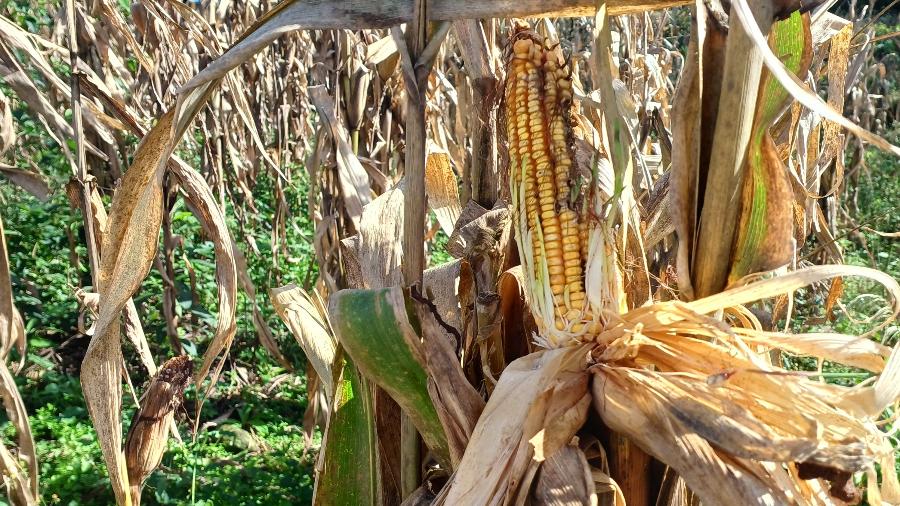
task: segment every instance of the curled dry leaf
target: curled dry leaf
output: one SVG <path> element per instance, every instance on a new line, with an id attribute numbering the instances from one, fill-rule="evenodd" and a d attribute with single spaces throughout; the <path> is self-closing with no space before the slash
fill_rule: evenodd
<path id="1" fill-rule="evenodd" d="M 126 439 L 125 452 L 132 504 L 136 506 L 141 503 L 141 492 L 144 481 L 159 465 L 166 448 L 168 430 L 174 419 L 175 411 L 182 403 L 184 392 L 191 380 L 193 362 L 188 356 L 177 356 L 165 362 L 151 381 L 140 402 L 140 407 L 133 420 Z"/>
<path id="2" fill-rule="evenodd" d="M 678 285 L 685 298 L 690 299 L 694 297 L 690 269 L 696 232 L 698 198 L 697 183 L 700 172 L 700 148 L 702 100 L 701 55 L 696 36 L 699 29 L 695 24 L 692 28 L 692 35 L 685 60 L 685 65 L 677 88 L 672 115 L 673 147 L 670 174 L 671 187 L 670 192 L 672 218 L 678 239 L 676 264 L 678 273 Z M 698 15 L 697 23 L 702 22 L 702 17 Z"/>
<path id="3" fill-rule="evenodd" d="M 425 359 L 423 366 L 428 377 L 427 389 L 447 437 L 451 463 L 454 469 L 458 466 L 485 404 L 478 392 L 471 386 L 464 373 L 456 353 L 456 347 L 461 336 L 451 331 L 441 317 L 439 308 L 427 302 L 412 300 L 422 335 L 421 343 L 411 343 L 412 346 L 421 346 L 422 352 L 420 356 Z"/>
<path id="4" fill-rule="evenodd" d="M 470 263 L 464 260 L 458 259 L 426 270 L 423 274 L 422 289 L 425 295 L 433 304 L 438 314 L 445 323 L 453 327 L 459 335 L 463 335 L 469 315 L 469 307 L 473 300 L 474 279 Z"/>
<path id="5" fill-rule="evenodd" d="M 129 299 L 126 303 L 124 310 L 125 335 L 133 344 L 143 365 L 151 375 L 155 374 L 157 369 L 133 299 Z M 91 195 L 89 215 L 93 221 L 95 240 L 98 250 L 102 254 L 103 243 L 108 226 L 108 217 L 102 200 L 95 188 Z M 99 310 L 99 294 L 95 292 L 88 292 L 78 289 L 75 295 L 81 305 L 96 317 Z M 66 186 L 66 190 L 71 206 L 78 207 L 81 198 L 79 185 L 72 179 Z M 94 336 L 94 327 L 85 330 L 86 335 Z"/>
<path id="6" fill-rule="evenodd" d="M 469 258 L 488 253 L 498 247 L 500 238 L 508 221 L 509 211 L 504 205 L 488 211 L 484 209 L 473 201 L 469 201 L 457 222 L 447 244 L 447 250 L 456 258 Z"/>
<path id="7" fill-rule="evenodd" d="M 594 405 L 604 421 L 614 430 L 629 437 L 645 450 L 676 470 L 693 490 L 700 495 L 703 501 L 712 504 L 767 504 L 776 499 L 786 505 L 787 499 L 778 492 L 774 498 L 759 478 L 729 466 L 718 457 L 714 449 L 704 440 L 677 421 L 669 421 L 660 405 L 661 401 L 656 395 L 639 390 L 632 392 L 627 389 L 629 385 L 617 383 L 607 376 L 600 376 L 593 382 Z"/>
<path id="8" fill-rule="evenodd" d="M 270 290 L 270 298 L 279 316 L 288 327 L 309 360 L 323 386 L 329 404 L 333 398 L 335 386 L 335 374 L 340 374 L 335 363 L 336 349 L 336 342 L 322 310 L 304 290 L 294 285 L 288 285 Z"/>
<path id="9" fill-rule="evenodd" d="M 81 381 L 86 403 L 96 430 L 118 504 L 130 504 L 128 479 L 122 447 L 121 422 L 121 388 L 122 358 L 119 319 L 123 308 L 145 277 L 154 259 L 162 220 L 162 185 L 166 164 L 173 148 L 179 106 L 164 115 L 141 143 L 133 161 L 113 199 L 107 232 L 104 236 L 99 277 L 100 283 L 100 310 L 95 330 L 82 364 Z"/>
<path id="10" fill-rule="evenodd" d="M 218 288 L 218 318 L 215 336 L 205 352 L 203 362 L 196 376 L 197 385 L 205 379 L 214 361 L 223 351 L 229 348 L 236 331 L 235 317 L 237 277 L 236 261 L 238 252 L 227 226 L 223 212 L 217 203 L 207 182 L 199 173 L 178 157 L 166 155 L 159 160 L 170 169 L 181 185 L 187 206 L 200 224 L 205 234 L 213 242 L 216 260 L 216 280 Z M 167 148 L 170 153 L 216 83 L 211 83 L 203 88 L 185 96 L 170 113 L 176 116 L 176 130 L 168 142 Z M 133 301 L 129 299 L 125 308 L 126 334 L 138 350 L 142 361 L 152 375 L 156 369 L 142 330 Z M 144 136 L 145 132 L 125 105 L 96 86 L 92 86 L 91 91 L 114 111 L 124 122 L 133 134 Z M 99 194 L 94 190 L 91 201 L 91 212 L 101 249 L 105 243 L 105 235 L 109 228 L 107 215 Z M 78 198 L 73 196 L 74 188 L 67 186 L 71 202 L 77 202 Z"/>
<path id="11" fill-rule="evenodd" d="M 236 247 L 227 226 L 223 212 L 217 203 L 207 182 L 198 172 L 176 157 L 170 165 L 182 186 L 188 206 L 201 225 L 214 246 L 216 265 L 216 282 L 218 289 L 218 317 L 215 335 L 204 354 L 202 363 L 195 375 L 195 382 L 199 385 L 206 377 L 216 359 L 230 348 L 236 332 L 235 318 L 237 289 Z"/>
<path id="12" fill-rule="evenodd" d="M 328 128 L 335 145 L 339 180 L 343 197 L 343 201 L 347 211 L 355 225 L 360 226 L 360 217 L 363 212 L 363 207 L 371 201 L 371 192 L 367 174 L 353 150 L 347 134 L 341 127 L 335 115 L 333 100 L 328 95 L 324 86 L 311 86 L 309 90 L 310 98 Z"/>

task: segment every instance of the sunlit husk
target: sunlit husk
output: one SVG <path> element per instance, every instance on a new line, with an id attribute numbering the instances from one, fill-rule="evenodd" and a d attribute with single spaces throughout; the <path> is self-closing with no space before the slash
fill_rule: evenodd
<path id="1" fill-rule="evenodd" d="M 892 461 L 893 453 L 882 414 L 897 398 L 895 387 L 900 370 L 900 354 L 881 346 L 855 345 L 839 349 L 834 343 L 853 343 L 860 338 L 833 334 L 816 346 L 817 334 L 798 334 L 794 343 L 783 333 L 762 331 L 750 318 L 734 318 L 750 328 L 733 327 L 707 315 L 720 311 L 739 315 L 743 310 L 733 306 L 771 297 L 842 274 L 866 277 L 880 282 L 896 301 L 900 286 L 888 276 L 872 269 L 844 266 L 820 266 L 753 283 L 690 303 L 665 302 L 632 310 L 611 321 L 595 342 L 529 355 L 507 367 L 476 428 L 451 488 L 448 498 L 478 497 L 486 504 L 502 502 L 501 497 L 517 497 L 516 485 L 534 478 L 521 458 L 539 461 L 551 454 L 537 446 L 546 440 L 535 436 L 550 423 L 546 418 L 542 427 L 529 420 L 535 409 L 544 409 L 550 391 L 567 377 L 577 377 L 579 367 L 592 374 L 592 402 L 605 424 L 678 472 L 688 486 L 705 504 L 837 504 L 831 496 L 834 483 L 802 473 L 800 467 L 813 465 L 839 476 L 853 476 Z M 807 373 L 786 370 L 769 360 L 769 351 L 801 349 L 812 357 L 861 364 L 882 372 L 878 380 L 852 388 L 823 383 Z M 870 496 L 890 504 L 900 498 L 892 465 L 869 477 Z M 616 489 L 606 473 L 593 469 L 605 489 Z M 533 385 L 536 391 L 524 392 L 524 384 Z"/>
<path id="2" fill-rule="evenodd" d="M 829 504 L 829 484 L 823 481 L 817 485 L 800 478 L 796 466 L 802 462 L 850 474 L 860 472 L 893 457 L 893 449 L 883 428 L 882 412 L 897 400 L 894 385 L 900 355 L 876 344 L 864 345 L 854 336 L 807 334 L 794 336 L 764 331 L 758 327 L 736 328 L 699 313 L 728 309 L 732 304 L 794 290 L 797 282 L 812 283 L 845 273 L 873 278 L 883 283 L 895 301 L 900 292 L 897 283 L 878 271 L 856 267 L 820 266 L 748 285 L 691 303 L 662 303 L 632 311 L 598 337 L 599 348 L 595 349 L 594 403 L 606 423 L 679 472 L 692 490 L 711 503 L 752 504 L 784 503 Z M 823 383 L 808 374 L 785 370 L 769 360 L 769 350 L 796 352 L 883 372 L 878 380 L 853 388 Z M 884 470 L 880 490 L 885 501 L 897 500 L 892 466 Z M 710 476 L 717 474 L 730 485 L 710 487 Z"/>
<path id="3" fill-rule="evenodd" d="M 127 436 L 124 449 L 132 504 L 139 505 L 143 483 L 147 478 L 159 465 L 167 447 L 168 433 L 174 420 L 175 410 L 182 404 L 184 392 L 191 378 L 193 361 L 187 356 L 177 356 L 165 362 L 151 381 L 141 401 L 141 406 L 135 416 Z"/>

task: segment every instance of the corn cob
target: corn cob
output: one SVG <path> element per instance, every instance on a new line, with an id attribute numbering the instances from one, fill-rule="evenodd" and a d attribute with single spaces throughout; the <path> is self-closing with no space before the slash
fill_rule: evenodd
<path id="1" fill-rule="evenodd" d="M 508 72 L 505 90 L 505 110 L 510 166 L 510 188 L 522 264 L 531 283 L 526 287 L 541 335 L 549 346 L 556 346 L 587 333 L 597 331 L 599 323 L 591 309 L 585 290 L 585 278 L 591 233 L 587 218 L 580 215 L 579 210 L 584 208 L 584 195 L 573 195 L 572 177 L 574 166 L 571 114 L 572 102 L 572 79 L 558 49 L 548 50 L 539 35 L 525 29 L 518 29 L 512 38 L 508 59 Z"/>

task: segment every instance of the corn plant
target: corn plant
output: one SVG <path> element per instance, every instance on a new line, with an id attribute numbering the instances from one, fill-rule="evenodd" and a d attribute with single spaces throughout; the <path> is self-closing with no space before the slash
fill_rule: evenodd
<path id="1" fill-rule="evenodd" d="M 95 7 L 108 15 L 114 57 L 133 54 L 141 70 L 120 73 L 140 98 L 132 108 L 79 58 L 78 18 L 91 13 L 73 0 L 65 5 L 72 82 L 58 79 L 36 47 L 61 47 L 0 19 L 2 69 L 11 87 L 44 121 L 72 163 L 71 199 L 83 212 L 91 270 L 91 308 L 97 315 L 80 377 L 118 504 L 140 504 L 142 483 L 159 462 L 178 403 L 191 376 L 201 400 L 212 391 L 234 337 L 238 285 L 251 298 L 254 327 L 271 355 L 289 367 L 258 313 L 260 303 L 223 212 L 227 197 L 243 225 L 254 204 L 225 195 L 246 194 L 261 169 L 276 175 L 276 191 L 292 182 L 291 162 L 306 154 L 319 280 L 311 291 L 288 285 L 269 291 L 269 298 L 310 359 L 311 415 L 324 430 L 315 479 L 317 504 L 836 504 L 861 500 L 860 479 L 870 505 L 900 501 L 889 434 L 900 383 L 900 354 L 870 338 L 900 312 L 900 284 L 877 270 L 842 265 L 834 241 L 836 216 L 824 214 L 818 200 L 842 195 L 844 133 L 897 155 L 900 149 L 842 116 L 848 60 L 866 52 L 871 35 L 827 11 L 831 3 L 796 5 L 765 1 L 699 2 L 680 11 L 690 23 L 690 41 L 683 53 L 661 38 L 669 15 L 656 12 L 688 1 L 469 2 L 465 1 L 283 2 L 263 12 L 250 5 L 226 8 L 231 23 L 212 23 L 188 6 L 147 0 L 133 6 L 133 27 L 102 0 Z M 180 195 L 215 243 L 219 300 L 218 323 L 197 368 L 176 356 L 157 372 L 131 298 L 153 265 L 172 278 L 170 209 Z M 848 275 L 883 284 L 890 315 L 864 336 L 778 331 L 774 323 L 789 325 L 792 293 L 806 286 L 824 292 L 830 312 Z M 121 315 L 126 333 L 154 378 L 140 407 L 155 423 L 136 417 L 123 443 Z M 825 383 L 817 374 L 786 369 L 783 354 L 805 355 L 870 371 L 877 379 L 852 388 Z M 113 131 L 143 137 L 106 212 L 94 179 L 109 178 L 122 148 Z M 2 458 L 14 501 L 35 502 L 38 476 L 32 452 L 26 467 Z M 179 156 L 178 144 L 199 126 L 202 174 Z M 825 246 L 820 265 L 807 265 L 796 250 L 811 235 Z M 425 268 L 439 228 L 451 261 Z M 20 69 L 20 57 L 47 77 L 56 92 L 44 92 Z M 828 76 L 827 103 L 810 89 L 819 74 Z M 4 172 L 12 181 L 41 181 L 40 174 Z M 282 211 L 273 235 L 284 238 L 287 217 Z M 73 108 L 71 127 L 56 110 L 61 105 Z M 164 46 L 155 61 L 143 53 L 153 43 Z M 260 51 L 273 45 L 273 66 Z M 27 455 L 30 435 L 18 444 Z M 166 331 L 177 338 L 177 320 Z"/>

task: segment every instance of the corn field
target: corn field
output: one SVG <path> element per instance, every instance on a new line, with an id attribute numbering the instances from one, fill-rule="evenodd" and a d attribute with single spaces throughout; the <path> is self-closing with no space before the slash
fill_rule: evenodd
<path id="1" fill-rule="evenodd" d="M 845 201 L 853 206 L 865 148 L 900 154 L 881 134 L 900 117 L 900 103 L 884 92 L 885 64 L 874 58 L 871 22 L 887 10 L 854 3 L 847 18 L 834 14 L 836 1 L 530 0 L 217 1 L 189 3 L 165 0 L 66 0 L 52 12 L 54 30 L 37 31 L 0 16 L 0 76 L 11 97 L 0 96 L 0 147 L 7 161 L 26 160 L 31 169 L 0 163 L 5 182 L 42 199 L 63 188 L 80 219 L 90 279 L 71 291 L 82 308 L 89 340 L 79 379 L 118 505 L 140 505 L 144 483 L 159 465 L 170 441 L 197 437 L 201 410 L 185 432 L 175 419 L 189 389 L 204 403 L 227 368 L 238 319 L 250 320 L 266 353 L 291 369 L 261 311 L 272 306 L 307 356 L 308 418 L 323 434 L 316 461 L 315 503 L 326 505 L 576 505 L 900 504 L 894 445 L 900 390 L 900 353 L 881 338 L 900 310 L 899 282 L 878 270 L 846 264 L 839 245 Z M 13 294 L 5 240 L 0 227 L 0 393 L 17 437 L 0 445 L 0 467 L 11 504 L 43 503 L 36 444 L 14 376 L 24 369 L 27 337 Z M 174 210 L 177 203 L 191 212 L 214 247 L 218 307 L 214 328 L 198 327 L 196 364 L 183 350 L 176 308 Z M 794 329 L 796 291 L 815 294 L 825 316 L 836 310 L 847 278 L 869 279 L 881 309 L 861 336 Z M 283 194 L 302 177 L 309 179 L 308 205 L 317 274 L 308 291 L 283 280 L 291 215 Z M 54 188 L 31 153 L 18 148 L 10 101 L 17 100 L 42 124 L 72 170 L 66 187 Z M 164 278 L 161 307 L 173 356 L 154 356 L 133 298 L 152 269 Z M 261 248 L 246 231 L 257 210 L 253 190 L 261 175 L 271 176 L 276 205 L 270 243 Z M 826 361 L 871 373 L 871 379 L 849 386 L 825 381 L 820 369 Z M 247 255 L 269 257 L 276 289 L 258 290 L 247 273 Z M 785 356 L 812 357 L 820 371 L 789 368 Z M 428 267 L 440 234 L 451 260 Z M 136 401 L 140 407 L 132 420 L 123 420 L 123 405 Z M 136 363 L 152 380 L 131 385 Z M 251 303 L 246 315 L 236 311 L 239 290 Z"/>

